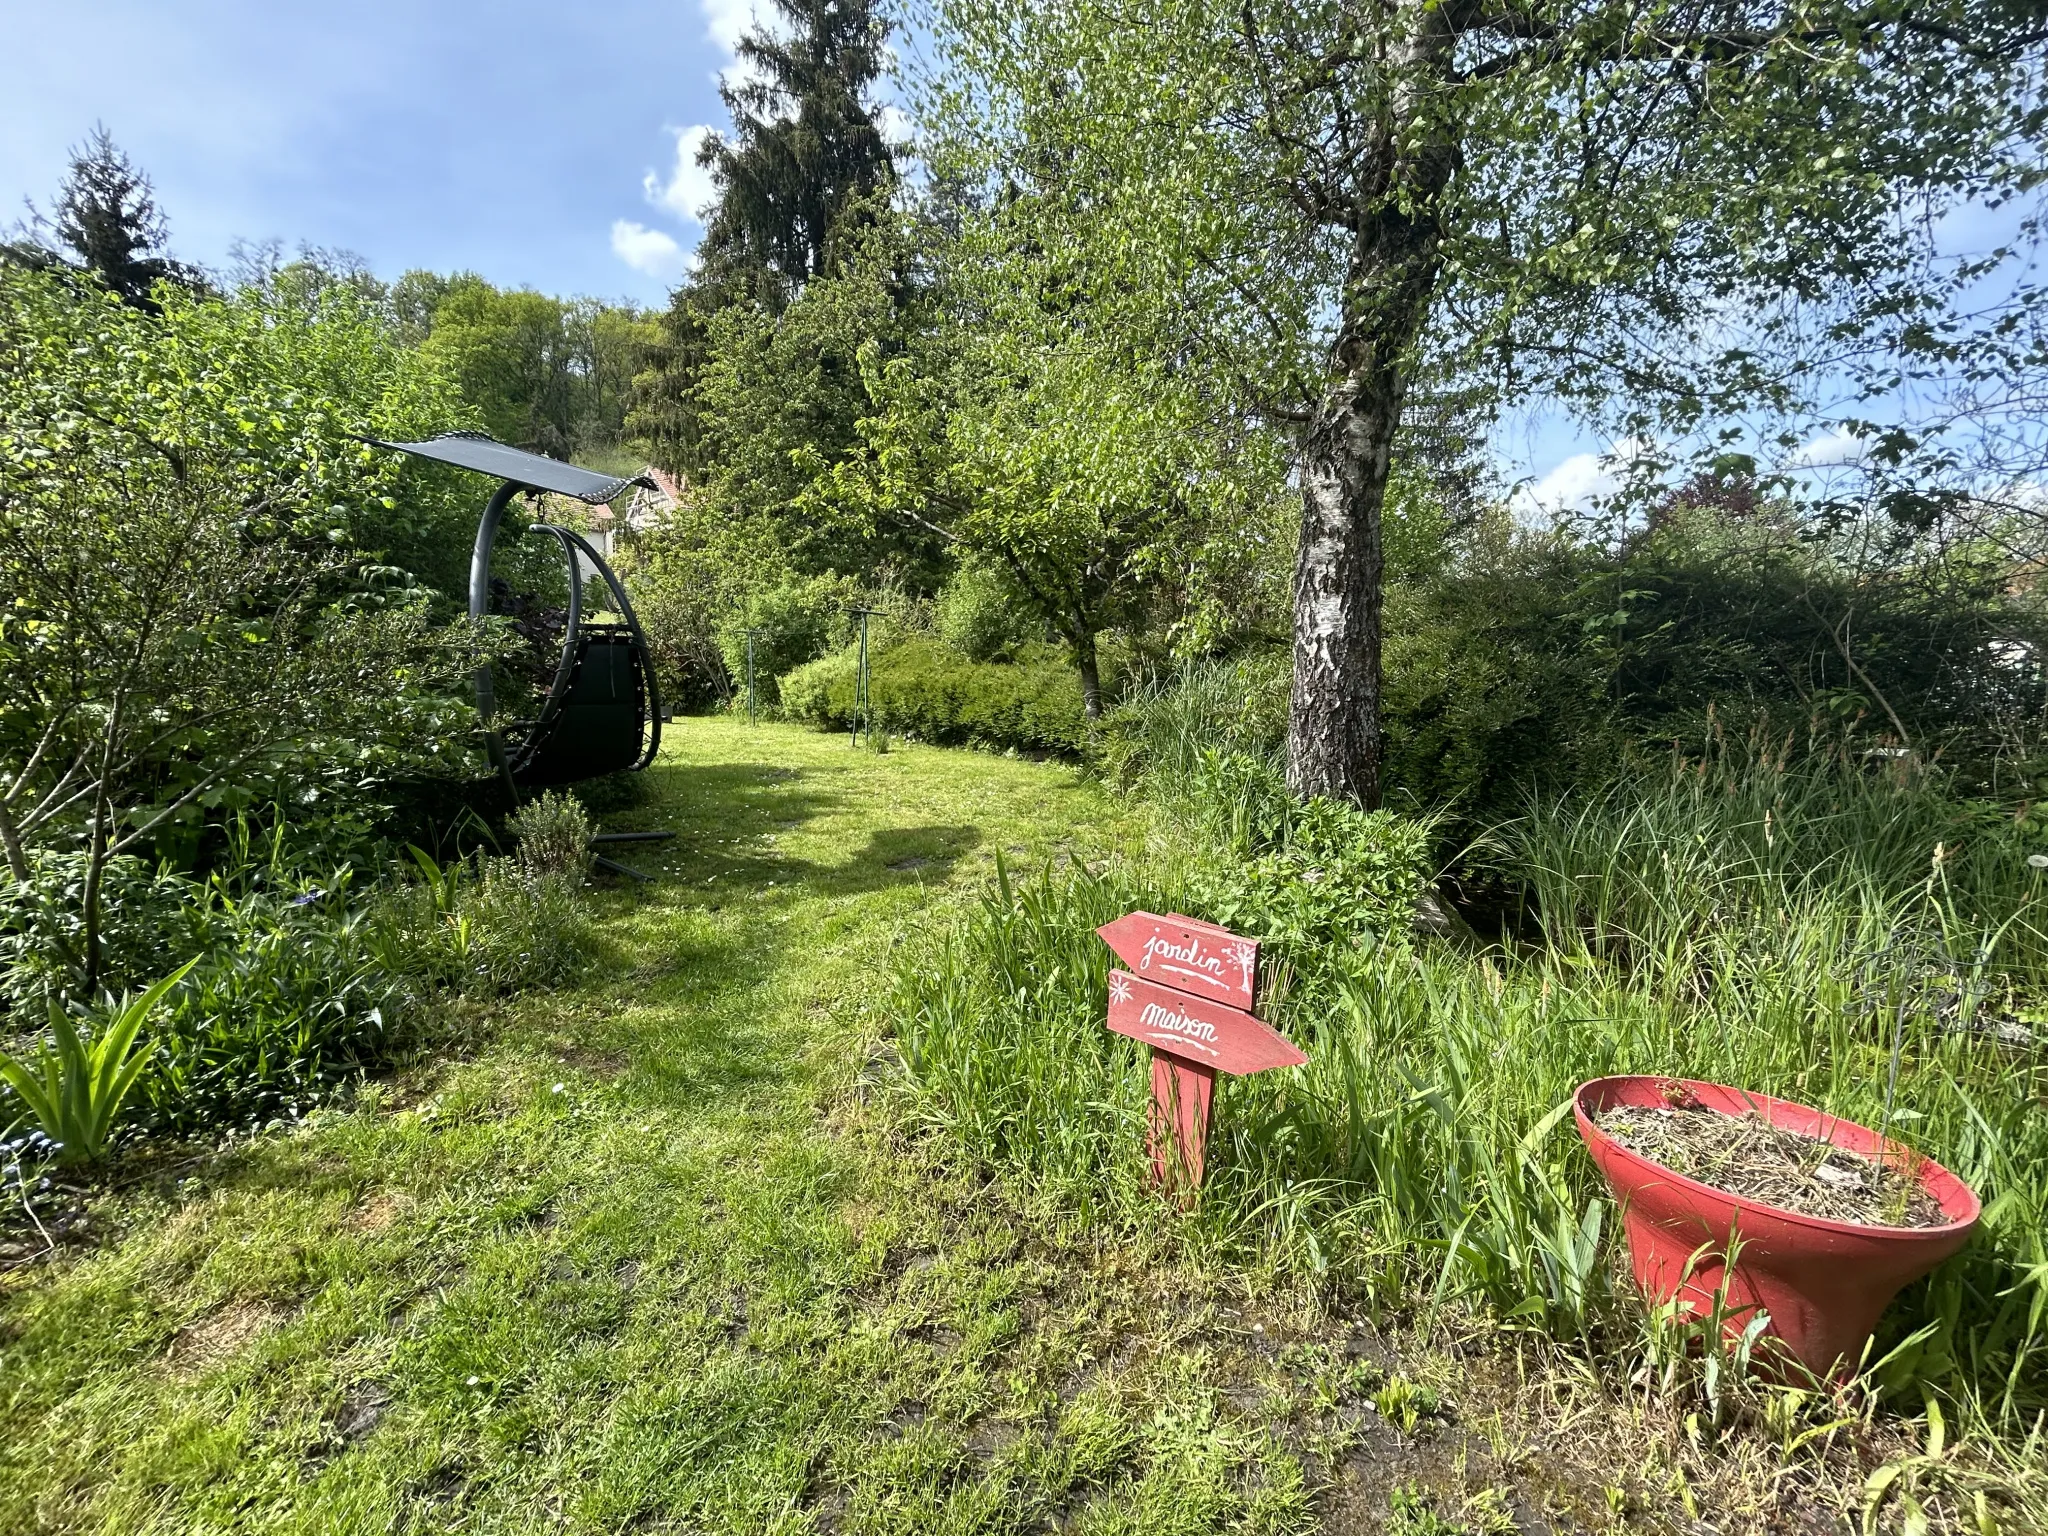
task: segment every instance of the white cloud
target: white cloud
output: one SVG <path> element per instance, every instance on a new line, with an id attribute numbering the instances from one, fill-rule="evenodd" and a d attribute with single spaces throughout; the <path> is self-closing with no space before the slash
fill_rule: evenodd
<path id="1" fill-rule="evenodd" d="M 1516 514 L 1527 522 L 1542 522 L 1568 511 L 1584 512 L 1615 494 L 1621 487 L 1623 470 L 1656 462 L 1656 444 L 1628 437 L 1603 454 L 1587 451 L 1570 455 L 1532 483 L 1517 486 L 1511 494 L 1511 504 Z"/>
<path id="2" fill-rule="evenodd" d="M 896 103 L 890 102 L 882 105 L 877 115 L 877 126 L 885 141 L 892 144 L 908 141 L 912 137 L 914 124 L 908 114 Z"/>
<path id="3" fill-rule="evenodd" d="M 1618 484 L 1609 456 L 1583 451 L 1568 457 L 1531 484 L 1518 488 L 1514 496 L 1522 510 L 1549 516 L 1565 510 L 1585 510 L 1594 499 L 1611 495 Z"/>
<path id="4" fill-rule="evenodd" d="M 754 24 L 756 17 L 755 0 L 699 0 L 707 25 L 707 35 L 721 46 L 729 56 L 735 54 L 739 40 Z"/>
<path id="5" fill-rule="evenodd" d="M 1835 429 L 1815 437 L 1791 453 L 1782 463 L 1785 469 L 1818 469 L 1852 467 L 1862 463 L 1868 451 L 1868 444 L 1855 434 L 1842 429 Z"/>
<path id="6" fill-rule="evenodd" d="M 648 228 L 636 222 L 620 219 L 612 223 L 611 246 L 614 253 L 633 269 L 656 278 L 674 278 L 687 264 L 679 243 L 666 232 Z"/>
<path id="7" fill-rule="evenodd" d="M 713 129 L 703 124 L 674 131 L 676 140 L 676 160 L 672 171 L 665 183 L 657 172 L 649 171 L 642 182 L 647 201 L 693 223 L 701 223 L 700 210 L 715 199 L 716 191 L 708 170 L 697 163 L 697 153 Z"/>

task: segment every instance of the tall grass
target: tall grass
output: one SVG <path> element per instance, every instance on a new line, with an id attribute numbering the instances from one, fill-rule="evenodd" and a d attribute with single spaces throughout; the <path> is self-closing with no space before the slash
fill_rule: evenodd
<path id="1" fill-rule="evenodd" d="M 1986 1202 L 1981 1233 L 1962 1254 L 1899 1299 L 1877 1339 L 1878 1393 L 1945 1393 L 1971 1420 L 2011 1433 L 2048 1408 L 2048 1071 L 2042 1048 L 1977 1026 L 2039 994 L 2034 876 L 2008 839 L 1925 784 L 1868 781 L 1852 762 L 1792 767 L 1760 760 L 1722 775 L 1686 772 L 1539 806 L 1496 841 L 1501 870 L 1528 890 L 1544 939 L 1474 957 L 1392 932 L 1326 949 L 1320 983 L 1280 995 L 1271 1014 L 1309 1055 L 1307 1066 L 1221 1084 L 1208 1181 L 1187 1230 L 1199 1240 L 1327 1275 L 1386 1305 L 1457 1296 L 1560 1339 L 1603 1350 L 1642 1348 L 1642 1314 L 1615 1287 L 1616 1213 L 1569 1123 L 1568 1098 L 1584 1079 L 1625 1071 L 1729 1081 L 1885 1127 L 1967 1179 Z M 1134 906 L 1205 914 L 1200 861 L 1002 881 L 968 922 L 898 975 L 893 1012 L 926 1108 L 981 1156 L 1021 1168 L 1064 1201 L 1098 1219 L 1133 1220 L 1149 1208 L 1139 1155 L 1147 1080 L 1139 1048 L 1102 1027 L 1108 953 L 1092 929 Z"/>
<path id="2" fill-rule="evenodd" d="M 2048 887 L 2016 820 L 2001 807 L 1948 795 L 1937 772 L 1893 759 L 1872 767 L 1838 744 L 1791 760 L 1789 739 L 1774 745 L 1754 737 L 1733 743 L 1717 738 L 1697 760 L 1676 755 L 1663 774 L 1632 774 L 1595 788 L 1543 799 L 1491 838 L 1508 878 L 1524 890 L 1547 944 L 1567 951 L 1667 970 L 1686 954 L 1700 924 L 1769 933 L 1813 906 L 1888 914 L 1895 927 L 1938 930 L 1950 952 L 1990 942 L 1994 959 L 2030 985 L 2041 985 L 2045 941 L 2038 914 Z"/>
<path id="3" fill-rule="evenodd" d="M 1118 790 L 1142 792 L 1156 803 L 1176 797 L 1195 773 L 1204 752 L 1215 752 L 1276 766 L 1286 731 L 1289 664 L 1285 652 L 1271 651 L 1194 665 L 1172 677 L 1133 685 L 1123 702 L 1106 716 L 1090 750 L 1097 771 Z"/>

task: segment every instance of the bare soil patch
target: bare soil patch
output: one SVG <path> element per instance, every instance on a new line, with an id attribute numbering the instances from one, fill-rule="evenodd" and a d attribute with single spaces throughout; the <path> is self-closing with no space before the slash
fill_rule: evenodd
<path id="1" fill-rule="evenodd" d="M 261 1302 L 245 1302 L 228 1305 L 181 1330 L 172 1345 L 170 1355 L 173 1370 L 184 1376 L 195 1376 L 231 1358 L 281 1320 L 281 1313 Z"/>

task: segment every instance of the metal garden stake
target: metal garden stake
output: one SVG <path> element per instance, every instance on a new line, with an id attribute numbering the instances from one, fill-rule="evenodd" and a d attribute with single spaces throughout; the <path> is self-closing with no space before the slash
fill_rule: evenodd
<path id="1" fill-rule="evenodd" d="M 861 608 L 851 611 L 859 618 L 860 624 L 854 714 L 851 738 L 851 745 L 858 746 L 864 731 L 872 741 L 872 724 L 869 718 L 869 682 L 868 620 L 877 610 Z"/>

